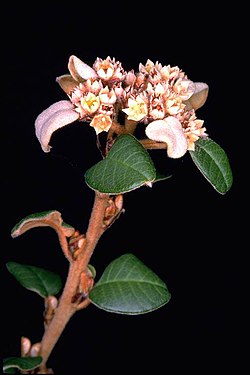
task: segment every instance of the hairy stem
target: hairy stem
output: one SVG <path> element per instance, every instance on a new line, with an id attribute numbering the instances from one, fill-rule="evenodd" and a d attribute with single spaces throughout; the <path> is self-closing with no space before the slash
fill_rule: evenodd
<path id="1" fill-rule="evenodd" d="M 55 315 L 45 331 L 44 335 L 41 342 L 41 349 L 39 355 L 41 355 L 43 359 L 40 369 L 41 371 L 46 370 L 46 363 L 53 349 L 56 344 L 69 320 L 77 310 L 77 305 L 72 302 L 74 297 L 77 293 L 81 274 L 86 268 L 99 239 L 105 230 L 106 227 L 103 222 L 105 216 L 105 212 L 108 204 L 109 195 L 105 194 L 95 193 L 95 199 L 90 218 L 88 228 L 86 234 L 86 241 L 84 241 L 78 257 L 75 261 L 70 264 L 67 280 L 57 308 L 55 311 Z M 86 307 L 90 301 L 86 298 Z"/>
<path id="2" fill-rule="evenodd" d="M 137 124 L 137 122 L 133 120 L 128 120 L 126 117 L 125 122 L 125 128 L 128 133 L 133 134 L 135 131 Z"/>

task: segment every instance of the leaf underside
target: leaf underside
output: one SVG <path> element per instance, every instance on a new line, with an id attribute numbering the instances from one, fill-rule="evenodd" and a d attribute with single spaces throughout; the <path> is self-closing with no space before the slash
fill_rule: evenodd
<path id="1" fill-rule="evenodd" d="M 7 370 L 11 369 L 16 368 L 22 371 L 34 369 L 40 365 L 42 361 L 42 357 L 38 356 L 39 357 L 9 357 L 4 359 L 3 362 L 3 369 L 4 373 L 11 373 L 11 372 Z"/>
<path id="2" fill-rule="evenodd" d="M 69 237 L 73 235 L 75 231 L 73 227 L 63 221 L 61 217 L 61 213 L 57 211 L 53 210 L 44 211 L 31 214 L 22 219 L 12 228 L 11 233 L 11 237 L 15 238 L 21 235 L 32 228 L 46 226 L 54 226 L 54 229 L 59 229 L 63 232 L 65 236 Z"/>

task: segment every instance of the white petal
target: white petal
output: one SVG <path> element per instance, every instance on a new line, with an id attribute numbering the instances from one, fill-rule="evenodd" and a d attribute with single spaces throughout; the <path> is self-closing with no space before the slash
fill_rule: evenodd
<path id="1" fill-rule="evenodd" d="M 157 120 L 150 123 L 146 128 L 145 132 L 149 139 L 160 142 L 163 142 L 167 144 L 167 153 L 169 157 L 174 158 L 179 158 L 183 156 L 186 152 L 188 147 L 187 141 L 180 122 L 173 116 L 170 116 L 162 120 Z"/>
<path id="2" fill-rule="evenodd" d="M 207 99 L 208 95 L 209 88 L 207 84 L 202 82 L 195 82 L 195 90 L 193 94 L 185 103 L 186 104 L 188 109 L 192 109 L 196 110 L 201 107 L 203 106 Z"/>
<path id="3" fill-rule="evenodd" d="M 92 78 L 96 78 L 98 77 L 96 72 L 95 71 L 95 70 L 75 56 L 73 55 L 71 55 L 69 59 L 68 66 L 68 68 L 73 78 L 78 81 L 86 80 Z"/>
<path id="4" fill-rule="evenodd" d="M 52 134 L 58 129 L 71 123 L 75 121 L 79 118 L 79 114 L 73 109 L 74 107 L 70 101 L 63 100 L 53 104 L 42 112 L 35 120 L 35 127 L 36 135 L 39 141 L 44 152 L 49 152 L 51 147 L 49 144 Z"/>

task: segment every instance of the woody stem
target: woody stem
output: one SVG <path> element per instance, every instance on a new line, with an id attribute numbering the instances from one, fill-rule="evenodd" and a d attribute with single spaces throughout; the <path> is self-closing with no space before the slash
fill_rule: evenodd
<path id="1" fill-rule="evenodd" d="M 39 355 L 42 356 L 43 360 L 40 366 L 40 371 L 45 371 L 47 361 L 53 349 L 56 344 L 69 320 L 77 310 L 77 306 L 72 302 L 75 295 L 77 293 L 81 274 L 86 268 L 99 239 L 105 230 L 106 228 L 103 221 L 108 203 L 109 195 L 96 192 L 93 206 L 86 235 L 86 241 L 83 242 L 79 255 L 75 261 L 70 264 L 68 276 L 60 300 L 58 307 L 55 311 L 55 315 L 45 331 L 44 335 L 41 342 L 41 349 Z M 86 306 L 91 302 L 86 298 Z"/>

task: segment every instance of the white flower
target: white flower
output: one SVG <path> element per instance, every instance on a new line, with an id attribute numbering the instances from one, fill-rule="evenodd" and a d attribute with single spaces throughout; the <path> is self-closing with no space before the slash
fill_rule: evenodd
<path id="1" fill-rule="evenodd" d="M 140 121 L 145 117 L 147 116 L 148 110 L 146 102 L 138 95 L 136 98 L 136 99 L 129 98 L 128 101 L 128 108 L 123 109 L 122 111 L 127 114 L 128 118 L 128 120 L 139 121 Z"/>
<path id="2" fill-rule="evenodd" d="M 100 105 L 100 101 L 99 97 L 90 92 L 88 92 L 88 94 L 82 97 L 80 102 L 84 112 L 89 115 L 90 115 L 96 112 L 98 109 Z"/>
<path id="3" fill-rule="evenodd" d="M 108 131 L 112 125 L 112 121 L 110 117 L 111 116 L 106 115 L 98 114 L 100 115 L 96 115 L 90 123 L 90 127 L 91 125 L 95 130 L 97 135 L 103 131 L 109 132 Z"/>

